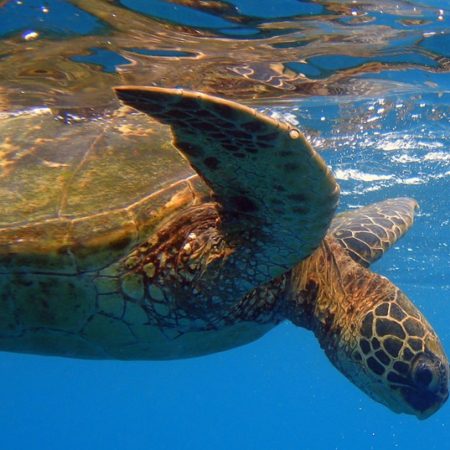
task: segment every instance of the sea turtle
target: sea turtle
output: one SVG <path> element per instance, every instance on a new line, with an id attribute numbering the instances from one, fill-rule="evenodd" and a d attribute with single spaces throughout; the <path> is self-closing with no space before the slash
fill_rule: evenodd
<path id="1" fill-rule="evenodd" d="M 183 358 L 225 350 L 255 340 L 285 319 L 313 331 L 332 363 L 367 394 L 393 410 L 426 418 L 438 409 L 448 397 L 448 361 L 433 329 L 411 301 L 387 279 L 366 268 L 410 228 L 417 202 L 408 198 L 395 198 L 334 216 L 340 190 L 330 171 L 299 130 L 236 103 L 200 93 L 176 89 L 124 86 L 115 90 L 125 105 L 102 117 L 44 110 L 9 115 L 1 120 L 0 235 L 0 346 L 1 350 L 89 358 L 146 359 Z"/>

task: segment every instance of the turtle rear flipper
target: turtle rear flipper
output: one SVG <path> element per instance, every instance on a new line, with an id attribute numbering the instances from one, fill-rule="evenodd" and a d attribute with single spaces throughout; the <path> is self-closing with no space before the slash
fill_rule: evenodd
<path id="1" fill-rule="evenodd" d="M 325 164 L 299 131 L 291 126 L 279 122 L 240 104 L 203 94 L 176 89 L 126 86 L 116 88 L 117 96 L 125 103 L 173 127 L 174 144 L 213 191 L 214 197 L 220 206 L 221 224 L 224 234 L 238 235 L 242 232 L 251 230 L 234 249 L 235 264 L 244 263 L 245 268 L 250 254 L 255 266 L 253 273 L 247 280 L 254 287 L 279 275 L 310 254 L 321 242 L 331 221 L 338 200 L 339 188 Z"/>
<path id="2" fill-rule="evenodd" d="M 340 214 L 333 219 L 330 230 L 340 244 L 345 248 L 352 259 L 366 267 L 377 260 L 399 239 L 406 233 L 413 224 L 415 211 L 418 207 L 417 201 L 410 198 L 393 198 Z"/>

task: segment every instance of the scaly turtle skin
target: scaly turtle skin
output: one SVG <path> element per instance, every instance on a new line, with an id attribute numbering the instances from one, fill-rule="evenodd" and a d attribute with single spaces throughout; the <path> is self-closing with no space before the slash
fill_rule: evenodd
<path id="1" fill-rule="evenodd" d="M 441 345 L 430 325 L 408 298 L 387 279 L 367 270 L 412 225 L 416 202 L 409 198 L 392 199 L 333 217 L 340 191 L 328 168 L 299 131 L 238 104 L 198 93 L 179 90 L 132 87 L 116 88 L 120 100 L 158 120 L 159 124 L 122 106 L 108 116 L 94 118 L 60 117 L 46 111 L 7 116 L 1 121 L 0 234 L 0 348 L 4 350 L 87 358 L 156 359 L 182 358 L 220 351 L 253 341 L 285 319 L 313 331 L 334 366 L 369 395 L 394 410 L 426 418 L 438 409 L 448 397 L 448 362 Z M 182 157 L 170 145 L 171 136 Z"/>

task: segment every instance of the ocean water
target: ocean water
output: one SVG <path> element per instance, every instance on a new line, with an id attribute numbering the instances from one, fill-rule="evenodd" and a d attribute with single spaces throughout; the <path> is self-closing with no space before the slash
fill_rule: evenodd
<path id="1" fill-rule="evenodd" d="M 80 109 L 101 110 L 114 104 L 111 86 L 127 83 L 187 87 L 240 100 L 278 118 L 297 123 L 331 167 L 342 188 L 341 210 L 359 206 L 390 197 L 414 196 L 421 206 L 413 229 L 372 267 L 400 286 L 428 317 L 450 353 L 450 8 L 445 0 L 376 1 L 212 0 L 78 0 L 18 1 L 4 0 L 0 2 L 0 111 L 13 112 L 31 108 L 50 107 L 77 113 Z M 304 450 L 403 449 L 450 449 L 450 404 L 423 422 L 409 416 L 395 414 L 368 398 L 332 367 L 312 334 L 285 322 L 254 343 L 229 351 L 200 358 L 166 362 L 89 361 L 8 353 L 0 353 L 0 447 L 6 450 L 63 449 L 300 449 Z"/>

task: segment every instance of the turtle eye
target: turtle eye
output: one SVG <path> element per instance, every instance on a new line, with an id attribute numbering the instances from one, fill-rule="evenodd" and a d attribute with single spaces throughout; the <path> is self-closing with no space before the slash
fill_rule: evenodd
<path id="1" fill-rule="evenodd" d="M 431 382 L 433 378 L 433 374 L 431 370 L 429 368 L 422 366 L 421 366 L 416 369 L 414 376 L 415 381 L 419 386 L 428 387 Z"/>
<path id="2" fill-rule="evenodd" d="M 413 369 L 413 379 L 418 388 L 426 389 L 432 391 L 438 388 L 439 380 L 439 372 L 433 363 L 427 356 L 421 355 L 414 364 Z"/>

